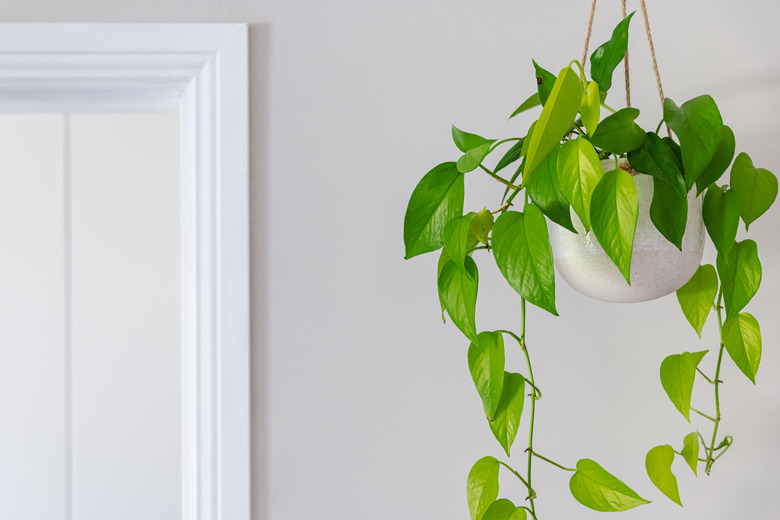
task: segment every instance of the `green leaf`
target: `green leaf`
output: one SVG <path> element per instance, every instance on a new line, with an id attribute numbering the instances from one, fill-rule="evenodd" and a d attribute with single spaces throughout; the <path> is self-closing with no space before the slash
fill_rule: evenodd
<path id="1" fill-rule="evenodd" d="M 499 161 L 494 169 L 494 173 L 498 173 L 502 169 L 516 161 L 522 156 L 522 149 L 525 138 L 521 138 L 511 147 Z"/>
<path id="2" fill-rule="evenodd" d="M 600 90 L 606 92 L 609 90 L 612 84 L 612 76 L 614 71 L 618 64 L 622 61 L 626 54 L 628 45 L 628 33 L 630 21 L 634 13 L 631 13 L 619 23 L 613 31 L 611 39 L 596 49 L 590 57 L 591 71 L 591 76 L 599 85 Z"/>
<path id="3" fill-rule="evenodd" d="M 637 149 L 643 144 L 646 136 L 646 132 L 633 121 L 639 116 L 639 110 L 634 108 L 624 108 L 610 115 L 600 122 L 590 140 L 596 147 L 616 154 L 627 153 Z"/>
<path id="4" fill-rule="evenodd" d="M 728 354 L 740 370 L 746 376 L 755 384 L 755 377 L 759 367 L 762 351 L 762 344 L 759 323 L 750 313 L 740 313 L 728 318 L 723 326 L 723 341 Z"/>
<path id="5" fill-rule="evenodd" d="M 774 202 L 778 193 L 778 181 L 774 174 L 765 169 L 755 167 L 750 157 L 745 153 L 740 153 L 734 162 L 731 172 L 731 187 L 739 193 L 740 205 L 740 215 L 745 224 L 747 230 L 750 224 L 766 212 Z"/>
<path id="6" fill-rule="evenodd" d="M 438 286 L 440 301 L 444 302 L 445 309 L 455 325 L 469 339 L 474 342 L 478 342 L 475 321 L 475 312 L 478 284 L 478 272 L 476 264 L 470 256 L 465 258 L 466 272 L 460 271 L 451 260 L 444 265 L 438 280 Z"/>
<path id="7" fill-rule="evenodd" d="M 707 264 L 700 266 L 690 280 L 675 293 L 685 316 L 700 338 L 705 323 L 715 302 L 719 284 L 715 268 L 711 265 Z"/>
<path id="8" fill-rule="evenodd" d="M 634 236 L 638 217 L 638 203 L 635 183 L 630 174 L 619 168 L 605 173 L 593 192 L 591 211 L 591 218 L 594 234 L 604 250 L 619 269 L 629 285 Z"/>
<path id="9" fill-rule="evenodd" d="M 527 182 L 525 188 L 530 198 L 550 220 L 571 231 L 577 233 L 571 221 L 570 205 L 559 183 L 558 166 L 558 158 L 560 146 L 554 148 L 536 169 Z"/>
<path id="10" fill-rule="evenodd" d="M 541 101 L 540 96 L 538 91 L 530 96 L 510 115 L 509 119 L 513 118 L 519 114 L 532 108 L 541 105 Z M 554 76 L 553 81 L 554 83 Z"/>
<path id="11" fill-rule="evenodd" d="M 533 60 L 532 60 L 536 75 L 537 85 L 537 91 L 541 105 L 545 105 L 553 89 L 556 79 L 554 75 L 540 66 Z"/>
<path id="12" fill-rule="evenodd" d="M 699 444 L 699 440 L 697 432 L 693 432 L 685 436 L 682 449 L 680 453 L 692 470 L 695 475 L 697 475 L 698 461 L 700 445 Z"/>
<path id="13" fill-rule="evenodd" d="M 762 277 L 762 267 L 758 255 L 756 242 L 750 239 L 736 243 L 727 257 L 718 254 L 717 263 L 718 273 L 721 281 L 726 312 L 729 317 L 736 315 L 747 305 L 756 293 L 760 285 Z"/>
<path id="14" fill-rule="evenodd" d="M 589 136 L 592 136 L 598 125 L 600 118 L 600 95 L 598 84 L 594 82 L 589 82 L 585 92 L 582 97 L 580 109 L 581 119 L 586 129 Z"/>
<path id="15" fill-rule="evenodd" d="M 491 148 L 494 141 L 488 141 L 482 145 L 469 150 L 462 156 L 458 159 L 457 166 L 458 170 L 463 173 L 467 173 L 476 169 L 480 165 L 487 155 L 491 152 Z"/>
<path id="16" fill-rule="evenodd" d="M 504 371 L 505 363 L 505 355 L 503 337 L 500 332 L 481 332 L 478 336 L 478 342 L 471 342 L 468 352 L 468 366 L 477 391 L 481 398 L 487 419 L 493 420 L 498 409 L 505 383 Z"/>
<path id="17" fill-rule="evenodd" d="M 501 272 L 511 287 L 529 302 L 557 316 L 555 305 L 555 285 L 552 252 L 545 217 L 536 206 L 530 204 L 525 206 L 525 213 L 510 211 L 503 213 L 494 224 L 492 239 L 495 260 Z"/>
<path id="18" fill-rule="evenodd" d="M 498 408 L 492 421 L 488 423 L 494 435 L 505 451 L 508 458 L 510 455 L 510 450 L 517 433 L 524 405 L 525 391 L 525 380 L 522 375 L 514 373 L 506 372 L 503 376 L 504 379 L 503 390 Z"/>
<path id="19" fill-rule="evenodd" d="M 487 139 L 481 136 L 462 131 L 452 124 L 452 137 L 455 144 L 460 151 L 465 153 L 471 150 L 482 147 L 486 144 L 491 144 L 495 142 L 495 140 Z"/>
<path id="20" fill-rule="evenodd" d="M 709 95 L 702 95 L 685 102 L 680 108 L 669 98 L 664 99 L 664 120 L 679 138 L 687 188 L 691 189 L 697 178 L 712 161 L 722 139 L 722 119 L 716 103 Z"/>
<path id="21" fill-rule="evenodd" d="M 485 208 L 475 215 L 470 227 L 471 234 L 474 236 L 477 241 L 489 247 L 488 237 L 493 225 L 494 219 L 493 214 Z"/>
<path id="22" fill-rule="evenodd" d="M 734 157 L 735 149 L 735 137 L 733 131 L 727 126 L 723 124 L 720 142 L 711 161 L 708 165 L 699 175 L 696 179 L 697 192 L 697 196 L 699 195 L 712 184 L 718 181 L 722 175 L 727 169 Z"/>
<path id="23" fill-rule="evenodd" d="M 648 132 L 641 146 L 628 154 L 628 160 L 632 167 L 638 171 L 652 176 L 665 182 L 677 190 L 680 195 L 684 197 L 687 192 L 685 181 L 679 168 L 677 159 L 672 149 L 655 133 Z"/>
<path id="24" fill-rule="evenodd" d="M 486 511 L 482 520 L 527 520 L 527 514 L 525 509 L 515 506 L 509 499 L 499 499 L 492 504 Z"/>
<path id="25" fill-rule="evenodd" d="M 669 445 L 653 447 L 647 454 L 645 463 L 648 476 L 658 489 L 673 501 L 682 506 L 679 494 L 677 481 L 671 470 L 671 466 L 673 462 L 675 453 L 673 448 Z"/>
<path id="26" fill-rule="evenodd" d="M 603 174 L 598 156 L 592 145 L 586 139 L 576 138 L 563 144 L 558 154 L 557 167 L 561 190 L 572 207 L 587 231 L 591 229 L 591 201 L 593 193 Z"/>
<path id="27" fill-rule="evenodd" d="M 739 223 L 740 197 L 736 191 L 725 186 L 712 185 L 705 193 L 702 208 L 702 215 L 706 229 L 713 243 L 720 254 L 727 256 L 733 245 L 736 237 Z"/>
<path id="28" fill-rule="evenodd" d="M 660 377 L 662 385 L 670 400 L 682 415 L 690 422 L 690 408 L 691 396 L 695 378 L 696 368 L 708 351 L 701 351 L 692 353 L 687 352 L 671 355 L 664 359 L 660 368 Z"/>
<path id="29" fill-rule="evenodd" d="M 576 500 L 587 507 L 602 512 L 610 512 L 625 511 L 650 502 L 642 498 L 625 484 L 602 468 L 599 464 L 589 459 L 583 459 L 577 462 L 577 470 L 570 480 L 570 491 Z"/>
<path id="30" fill-rule="evenodd" d="M 678 249 L 682 250 L 682 242 L 687 225 L 688 207 L 687 195 L 681 195 L 676 189 L 666 182 L 654 176 L 653 181 L 654 191 L 649 213 L 652 221 L 657 230 Z"/>
<path id="31" fill-rule="evenodd" d="M 449 255 L 454 265 L 465 274 L 466 273 L 465 260 L 468 251 L 470 228 L 476 213 L 470 212 L 462 217 L 454 217 L 445 227 L 443 233 L 444 249 Z"/>
<path id="32" fill-rule="evenodd" d="M 562 139 L 568 132 L 579 110 L 581 98 L 581 83 L 576 73 L 569 67 L 564 67 L 557 78 L 532 134 L 527 151 L 524 175 L 524 181 Z"/>
<path id="33" fill-rule="evenodd" d="M 530 126 L 524 139 L 521 149 L 521 156 L 527 156 L 528 148 L 531 142 L 531 138 L 535 129 L 537 125 L 538 121 L 534 121 Z"/>
<path id="34" fill-rule="evenodd" d="M 405 257 L 408 259 L 418 255 L 437 250 L 443 246 L 442 234 L 444 226 L 454 217 L 462 215 L 464 196 L 464 175 L 458 171 L 455 162 L 449 162 L 438 165 L 426 174 L 417 185 L 411 196 L 406 212 L 404 222 L 404 231 Z"/>
<path id="35" fill-rule="evenodd" d="M 488 456 L 477 461 L 471 469 L 468 476 L 467 487 L 467 500 L 471 516 L 471 520 L 482 520 L 484 514 L 497 498 L 499 489 L 499 483 L 498 478 L 500 465 L 498 460 L 492 457 Z"/>
<path id="36" fill-rule="evenodd" d="M 673 153 L 674 158 L 676 158 L 676 164 L 679 171 L 683 172 L 682 154 L 680 146 L 670 137 L 665 137 L 661 139 L 664 143 Z"/>

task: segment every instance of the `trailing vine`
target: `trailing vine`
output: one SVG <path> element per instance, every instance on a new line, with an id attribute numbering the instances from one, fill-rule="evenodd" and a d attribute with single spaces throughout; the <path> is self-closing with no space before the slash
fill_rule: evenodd
<path id="1" fill-rule="evenodd" d="M 640 111 L 634 108 L 613 109 L 605 103 L 615 69 L 626 55 L 631 14 L 618 24 L 609 40 L 590 55 L 590 80 L 576 59 L 555 75 L 533 62 L 538 89 L 509 117 L 541 105 L 541 113 L 523 136 L 489 139 L 452 127 L 452 138 L 460 153 L 458 160 L 437 165 L 422 178 L 411 195 L 403 224 L 406 259 L 440 250 L 436 281 L 442 310 L 469 341 L 468 366 L 491 431 L 509 458 L 524 417 L 528 430 L 523 471 L 490 455 L 476 461 L 468 475 L 467 498 L 472 520 L 540 520 L 533 477 L 534 461 L 544 461 L 568 473 L 571 495 L 582 504 L 597 511 L 622 511 L 650 503 L 593 460 L 580 458 L 572 468 L 536 451 L 534 441 L 535 411 L 542 394 L 531 364 L 532 351 L 526 341 L 526 307 L 528 302 L 557 316 L 553 259 L 547 222 L 573 232 L 592 233 L 630 286 L 634 238 L 639 213 L 634 176 L 650 175 L 654 187 L 649 217 L 660 234 L 681 250 L 688 214 L 688 192 L 703 197 L 702 217 L 708 234 L 718 252 L 716 266 L 702 265 L 677 294 L 684 316 L 699 335 L 714 308 L 719 334 L 715 372 L 709 377 L 699 366 L 708 351 L 685 352 L 667 357 L 660 366 L 661 385 L 674 405 L 689 423 L 691 411 L 713 423 L 711 436 L 695 431 L 686 436 L 679 451 L 667 444 L 654 447 L 646 454 L 646 470 L 651 481 L 672 500 L 682 505 L 671 463 L 680 455 L 696 475 L 702 464 L 706 474 L 734 442 L 729 434 L 719 438 L 721 418 L 720 389 L 724 353 L 754 383 L 762 351 L 758 321 L 744 310 L 759 288 L 762 270 L 754 240 L 735 241 L 740 218 L 747 227 L 769 209 L 777 196 L 777 178 L 769 171 L 756 167 L 745 152 L 735 158 L 735 135 L 724 123 L 714 99 L 704 94 L 679 105 L 665 98 L 662 118 L 654 132 L 647 132 L 634 122 Z M 476 256 L 491 255 L 507 282 L 520 296 L 519 330 L 479 331 L 475 318 L 479 278 Z M 464 213 L 464 176 L 479 173 L 505 186 L 504 197 L 489 209 Z M 714 412 L 702 411 L 690 405 L 695 378 L 704 378 L 714 390 Z M 527 490 L 518 504 L 499 496 L 499 470 L 509 470 Z M 526 363 L 522 370 L 509 371 L 505 359 L 505 340 L 518 344 Z M 511 144 L 493 166 L 487 160 L 499 149 Z M 658 135 L 664 122 L 676 137 Z M 717 184 L 731 166 L 729 184 Z M 515 172 L 510 176 L 503 174 L 511 165 Z"/>

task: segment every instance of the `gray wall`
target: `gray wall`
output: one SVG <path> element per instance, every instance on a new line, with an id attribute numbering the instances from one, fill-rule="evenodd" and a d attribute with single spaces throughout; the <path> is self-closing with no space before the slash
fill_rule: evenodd
<path id="1" fill-rule="evenodd" d="M 468 518 L 464 495 L 466 473 L 477 457 L 500 452 L 484 422 L 466 367 L 466 343 L 452 326 L 439 323 L 434 277 L 435 257 L 403 262 L 401 224 L 406 202 L 415 182 L 433 165 L 457 157 L 449 139 L 449 124 L 496 137 L 526 130 L 527 118 L 507 124 L 504 119 L 532 89 L 531 57 L 554 71 L 580 55 L 589 2 L 462 1 L 280 0 L 136 0 L 130 3 L 93 0 L 1 0 L 0 19 L 5 22 L 234 22 L 251 23 L 253 264 L 254 474 L 255 520 Z M 682 464 L 675 465 L 686 509 L 682 510 L 657 493 L 643 473 L 644 452 L 667 441 L 679 449 L 683 435 L 693 430 L 668 403 L 658 382 L 658 364 L 669 353 L 715 347 L 712 323 L 702 344 L 684 321 L 673 297 L 645 304 L 618 306 L 589 301 L 560 284 L 558 291 L 558 320 L 532 309 L 529 318 L 529 340 L 544 398 L 539 404 L 537 446 L 540 452 L 571 465 L 580 457 L 593 457 L 655 502 L 621 518 L 768 518 L 779 465 L 780 385 L 773 376 L 780 368 L 777 289 L 780 248 L 773 239 L 780 215 L 777 208 L 752 227 L 764 265 L 764 285 L 750 309 L 762 322 L 766 350 L 755 388 L 728 363 L 724 375 L 724 430 L 737 440 L 711 477 L 694 480 Z M 765 1 L 659 0 L 649 5 L 666 94 L 679 102 L 706 91 L 714 96 L 737 136 L 739 149 L 749 152 L 757 163 L 780 173 L 780 148 L 776 144 L 780 70 L 775 59 L 780 38 L 775 24 L 780 8 Z M 517 322 L 518 298 L 504 287 L 496 270 L 483 261 L 479 316 L 482 329 L 510 327 Z M 632 56 L 633 103 L 646 111 L 639 122 L 651 129 L 661 115 L 641 25 L 634 23 Z M 540 464 L 536 473 L 542 518 L 598 518 L 568 497 L 566 474 Z M 618 2 L 601 2 L 594 28 L 594 45 L 606 40 L 619 12 Z M 467 206 L 479 210 L 477 195 L 500 196 L 500 186 L 476 177 L 468 182 Z M 524 496 L 515 482 L 506 479 L 505 494 L 519 503 Z M 701 392 L 702 409 L 711 410 L 710 395 Z M 512 463 L 523 465 L 520 439 Z M 520 369 L 516 352 L 508 360 Z"/>

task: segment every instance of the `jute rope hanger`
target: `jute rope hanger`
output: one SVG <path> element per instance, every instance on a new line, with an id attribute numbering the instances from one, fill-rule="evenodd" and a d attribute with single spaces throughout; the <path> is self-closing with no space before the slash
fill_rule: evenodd
<path id="1" fill-rule="evenodd" d="M 652 59 L 653 69 L 662 106 L 665 98 L 663 90 L 652 38 L 645 0 L 639 0 L 640 8 L 642 15 L 647 39 Z M 589 43 L 591 37 L 593 21 L 595 16 L 595 12 L 597 0 L 592 0 L 590 12 L 587 24 L 587 29 L 582 58 L 581 63 L 584 69 L 586 61 Z M 626 103 L 629 108 L 631 106 L 630 97 L 630 81 L 628 51 L 624 60 L 625 71 Z M 621 5 L 623 18 L 627 16 L 626 5 L 626 0 L 621 0 Z"/>

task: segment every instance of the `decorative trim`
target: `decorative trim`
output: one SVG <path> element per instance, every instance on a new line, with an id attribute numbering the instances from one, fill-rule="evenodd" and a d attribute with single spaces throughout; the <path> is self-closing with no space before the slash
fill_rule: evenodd
<path id="1" fill-rule="evenodd" d="M 243 24 L 0 24 L 0 112 L 89 112 L 161 110 L 178 110 L 181 115 L 182 196 L 182 411 L 183 479 L 182 500 L 184 520 L 250 520 L 249 270 L 248 173 L 248 83 L 247 26 Z"/>

